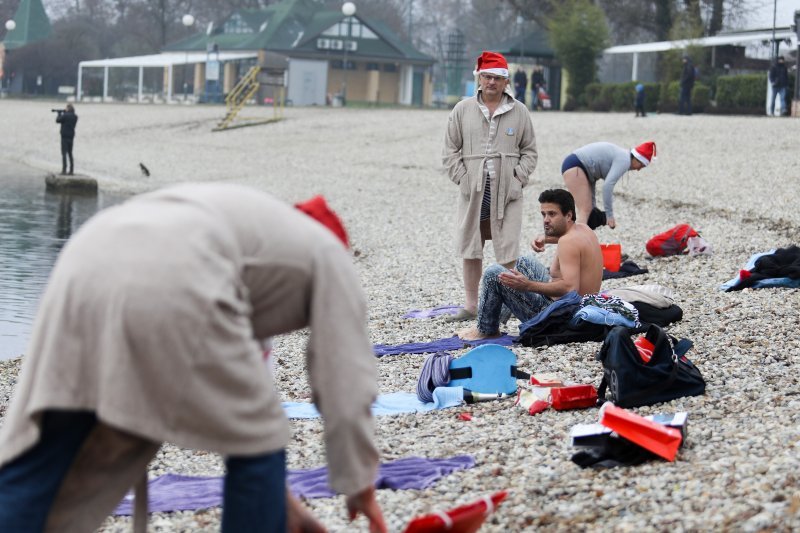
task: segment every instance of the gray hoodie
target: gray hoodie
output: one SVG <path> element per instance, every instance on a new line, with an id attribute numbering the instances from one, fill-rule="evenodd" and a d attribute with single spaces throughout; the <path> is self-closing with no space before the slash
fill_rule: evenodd
<path id="1" fill-rule="evenodd" d="M 613 189 L 616 183 L 624 173 L 630 169 L 630 151 L 608 142 L 597 142 L 583 146 L 573 152 L 585 168 L 592 192 L 592 205 L 596 207 L 596 181 L 604 178 L 603 195 L 603 204 L 607 217 L 613 217 Z"/>

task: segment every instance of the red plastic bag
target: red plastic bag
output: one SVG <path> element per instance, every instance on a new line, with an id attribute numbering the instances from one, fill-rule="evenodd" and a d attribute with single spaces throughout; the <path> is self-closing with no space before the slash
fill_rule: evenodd
<path id="1" fill-rule="evenodd" d="M 500 491 L 491 496 L 487 496 L 472 503 L 449 510 L 416 517 L 410 522 L 403 533 L 473 533 L 479 530 L 486 519 L 507 496 L 507 491 Z"/>
<path id="2" fill-rule="evenodd" d="M 669 461 L 674 461 L 676 455 L 682 441 L 682 435 L 680 430 L 663 425 L 647 419 L 624 409 L 617 407 L 610 403 L 605 403 L 600 411 L 599 423 L 614 431 L 626 439 Z"/>
<path id="3" fill-rule="evenodd" d="M 553 388 L 551 392 L 552 402 L 552 407 L 557 410 L 577 409 L 582 408 L 594 407 L 597 402 L 597 391 L 595 387 L 591 385 L 580 385 L 575 385 Z"/>
<path id="4" fill-rule="evenodd" d="M 647 241 L 646 246 L 647 252 L 652 256 L 663 256 L 678 255 L 684 252 L 687 248 L 687 243 L 688 239 L 700 235 L 692 227 L 687 224 L 679 224 L 666 231 L 656 235 Z"/>

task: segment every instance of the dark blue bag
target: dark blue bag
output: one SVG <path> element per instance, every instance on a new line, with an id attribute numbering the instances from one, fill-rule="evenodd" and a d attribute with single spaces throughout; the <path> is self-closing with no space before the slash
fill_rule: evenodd
<path id="1" fill-rule="evenodd" d="M 645 363 L 631 337 L 634 330 L 620 326 L 613 328 L 606 338 L 596 358 L 603 366 L 603 377 L 598 390 L 598 397 L 621 407 L 635 407 L 655 404 L 672 400 L 679 397 L 702 395 L 705 391 L 705 382 L 699 370 L 684 354 L 692 347 L 692 342 L 685 338 L 679 341 L 668 335 L 658 325 L 650 325 L 645 336 L 655 346 L 650 360 Z"/>

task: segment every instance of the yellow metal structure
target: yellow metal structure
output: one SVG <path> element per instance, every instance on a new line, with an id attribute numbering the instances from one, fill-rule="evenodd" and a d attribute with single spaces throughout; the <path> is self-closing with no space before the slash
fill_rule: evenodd
<path id="1" fill-rule="evenodd" d="M 227 111 L 226 115 L 218 125 L 216 129 L 227 129 L 250 98 L 255 94 L 259 87 L 258 79 L 258 75 L 261 69 L 257 66 L 253 66 L 247 73 L 228 94 L 225 99 Z"/>
<path id="2" fill-rule="evenodd" d="M 256 94 L 260 86 L 259 75 L 263 71 L 261 66 L 253 66 L 228 94 L 225 99 L 227 111 L 225 116 L 213 131 L 218 131 L 235 128 L 278 121 L 282 119 L 285 98 L 283 85 L 278 88 L 278 96 L 273 103 L 274 116 L 270 119 L 259 118 L 255 119 L 242 119 L 235 124 L 234 121 L 248 101 Z"/>

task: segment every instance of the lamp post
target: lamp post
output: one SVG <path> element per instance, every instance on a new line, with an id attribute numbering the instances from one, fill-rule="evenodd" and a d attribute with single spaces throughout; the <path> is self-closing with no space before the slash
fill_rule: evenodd
<path id="1" fill-rule="evenodd" d="M 347 39 L 350 35 L 351 24 L 348 17 L 352 17 L 356 11 L 356 7 L 354 3 L 348 1 L 343 4 L 341 10 L 345 17 L 344 21 L 346 33 L 343 40 L 343 65 L 342 63 L 343 73 L 341 95 L 342 105 L 346 107 L 346 84 L 348 67 L 347 69 L 347 45 L 348 41 Z"/>
<path id="2" fill-rule="evenodd" d="M 773 63 L 775 63 L 777 58 L 779 45 L 775 35 L 776 33 L 777 4 L 777 0 L 773 0 L 773 14 L 772 37 L 772 43 L 771 58 Z"/>
<path id="3" fill-rule="evenodd" d="M 187 93 L 188 85 L 186 79 L 186 72 L 188 68 L 188 48 L 185 52 L 185 60 L 183 72 L 183 82 L 184 102 L 188 101 L 187 100 Z M 194 24 L 195 20 L 193 15 L 189 14 L 184 14 L 181 20 L 184 27 L 188 29 Z"/>
<path id="4" fill-rule="evenodd" d="M 793 108 L 792 117 L 800 117 L 800 10 L 796 10 L 794 13 L 794 28 L 797 38 L 797 47 L 796 62 L 795 79 L 794 96 L 792 104 Z"/>
<path id="5" fill-rule="evenodd" d="M 5 55 L 5 50 L 4 47 L 0 56 L 0 89 L 2 89 L 2 84 L 6 78 L 4 69 Z M 5 22 L 5 27 L 8 32 L 12 32 L 16 27 L 16 22 L 12 19 L 10 19 Z"/>
<path id="6" fill-rule="evenodd" d="M 200 101 L 209 102 L 219 102 L 221 98 L 219 83 L 219 71 L 220 67 L 219 58 L 219 48 L 217 43 L 211 42 L 207 42 L 207 56 L 205 74 L 205 97 Z"/>

